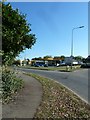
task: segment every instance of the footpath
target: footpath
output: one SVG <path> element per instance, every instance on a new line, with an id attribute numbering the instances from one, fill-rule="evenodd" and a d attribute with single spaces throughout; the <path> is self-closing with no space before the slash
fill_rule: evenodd
<path id="1" fill-rule="evenodd" d="M 12 118 L 12 120 L 17 120 L 17 118 L 21 118 L 21 120 L 29 118 L 28 119 L 28 120 L 34 117 L 35 114 L 37 109 L 41 102 L 42 98 L 42 87 L 41 83 L 40 83 L 35 79 L 22 73 L 23 72 L 18 72 L 17 78 L 18 77 L 19 77 L 23 79 L 24 81 L 24 87 L 18 94 L 15 98 L 13 102 L 12 100 L 9 104 L 2 105 L 2 114 L 3 120 L 6 118 Z"/>

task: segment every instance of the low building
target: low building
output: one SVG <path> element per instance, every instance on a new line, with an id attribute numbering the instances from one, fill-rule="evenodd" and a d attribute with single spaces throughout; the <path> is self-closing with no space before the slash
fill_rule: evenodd
<path id="1" fill-rule="evenodd" d="M 58 66 L 59 66 L 62 61 L 62 58 L 59 56 L 55 56 L 53 59 L 55 65 Z"/>
<path id="2" fill-rule="evenodd" d="M 78 61 L 71 57 L 65 57 L 64 63 L 67 65 L 71 65 L 72 64 L 77 65 L 78 63 Z"/>

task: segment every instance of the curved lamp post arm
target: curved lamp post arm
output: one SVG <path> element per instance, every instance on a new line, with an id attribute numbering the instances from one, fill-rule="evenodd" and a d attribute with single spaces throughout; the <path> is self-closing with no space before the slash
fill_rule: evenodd
<path id="1" fill-rule="evenodd" d="M 72 29 L 72 35 L 71 48 L 71 57 L 73 57 L 73 33 L 75 29 L 83 28 L 85 26 L 79 26 L 81 27 L 76 27 Z M 71 70 L 72 68 L 72 60 L 71 62 Z"/>

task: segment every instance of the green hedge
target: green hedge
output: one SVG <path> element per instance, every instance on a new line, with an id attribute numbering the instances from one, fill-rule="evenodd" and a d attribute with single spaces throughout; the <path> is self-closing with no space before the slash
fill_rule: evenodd
<path id="1" fill-rule="evenodd" d="M 11 71 L 7 69 L 3 69 L 5 70 L 2 70 L 2 100 L 3 102 L 7 102 L 12 98 L 13 94 L 14 94 L 23 87 L 23 80 L 19 78 L 16 77 L 14 73 L 14 72 Z"/>

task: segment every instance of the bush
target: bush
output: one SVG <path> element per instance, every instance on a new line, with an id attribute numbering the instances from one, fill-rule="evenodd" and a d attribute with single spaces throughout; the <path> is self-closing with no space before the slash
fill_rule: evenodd
<path id="1" fill-rule="evenodd" d="M 3 102 L 8 102 L 12 97 L 14 93 L 15 93 L 23 87 L 23 82 L 20 78 L 16 78 L 15 74 L 14 73 L 14 72 L 9 71 L 11 70 L 5 69 L 2 71 L 2 98 Z"/>

